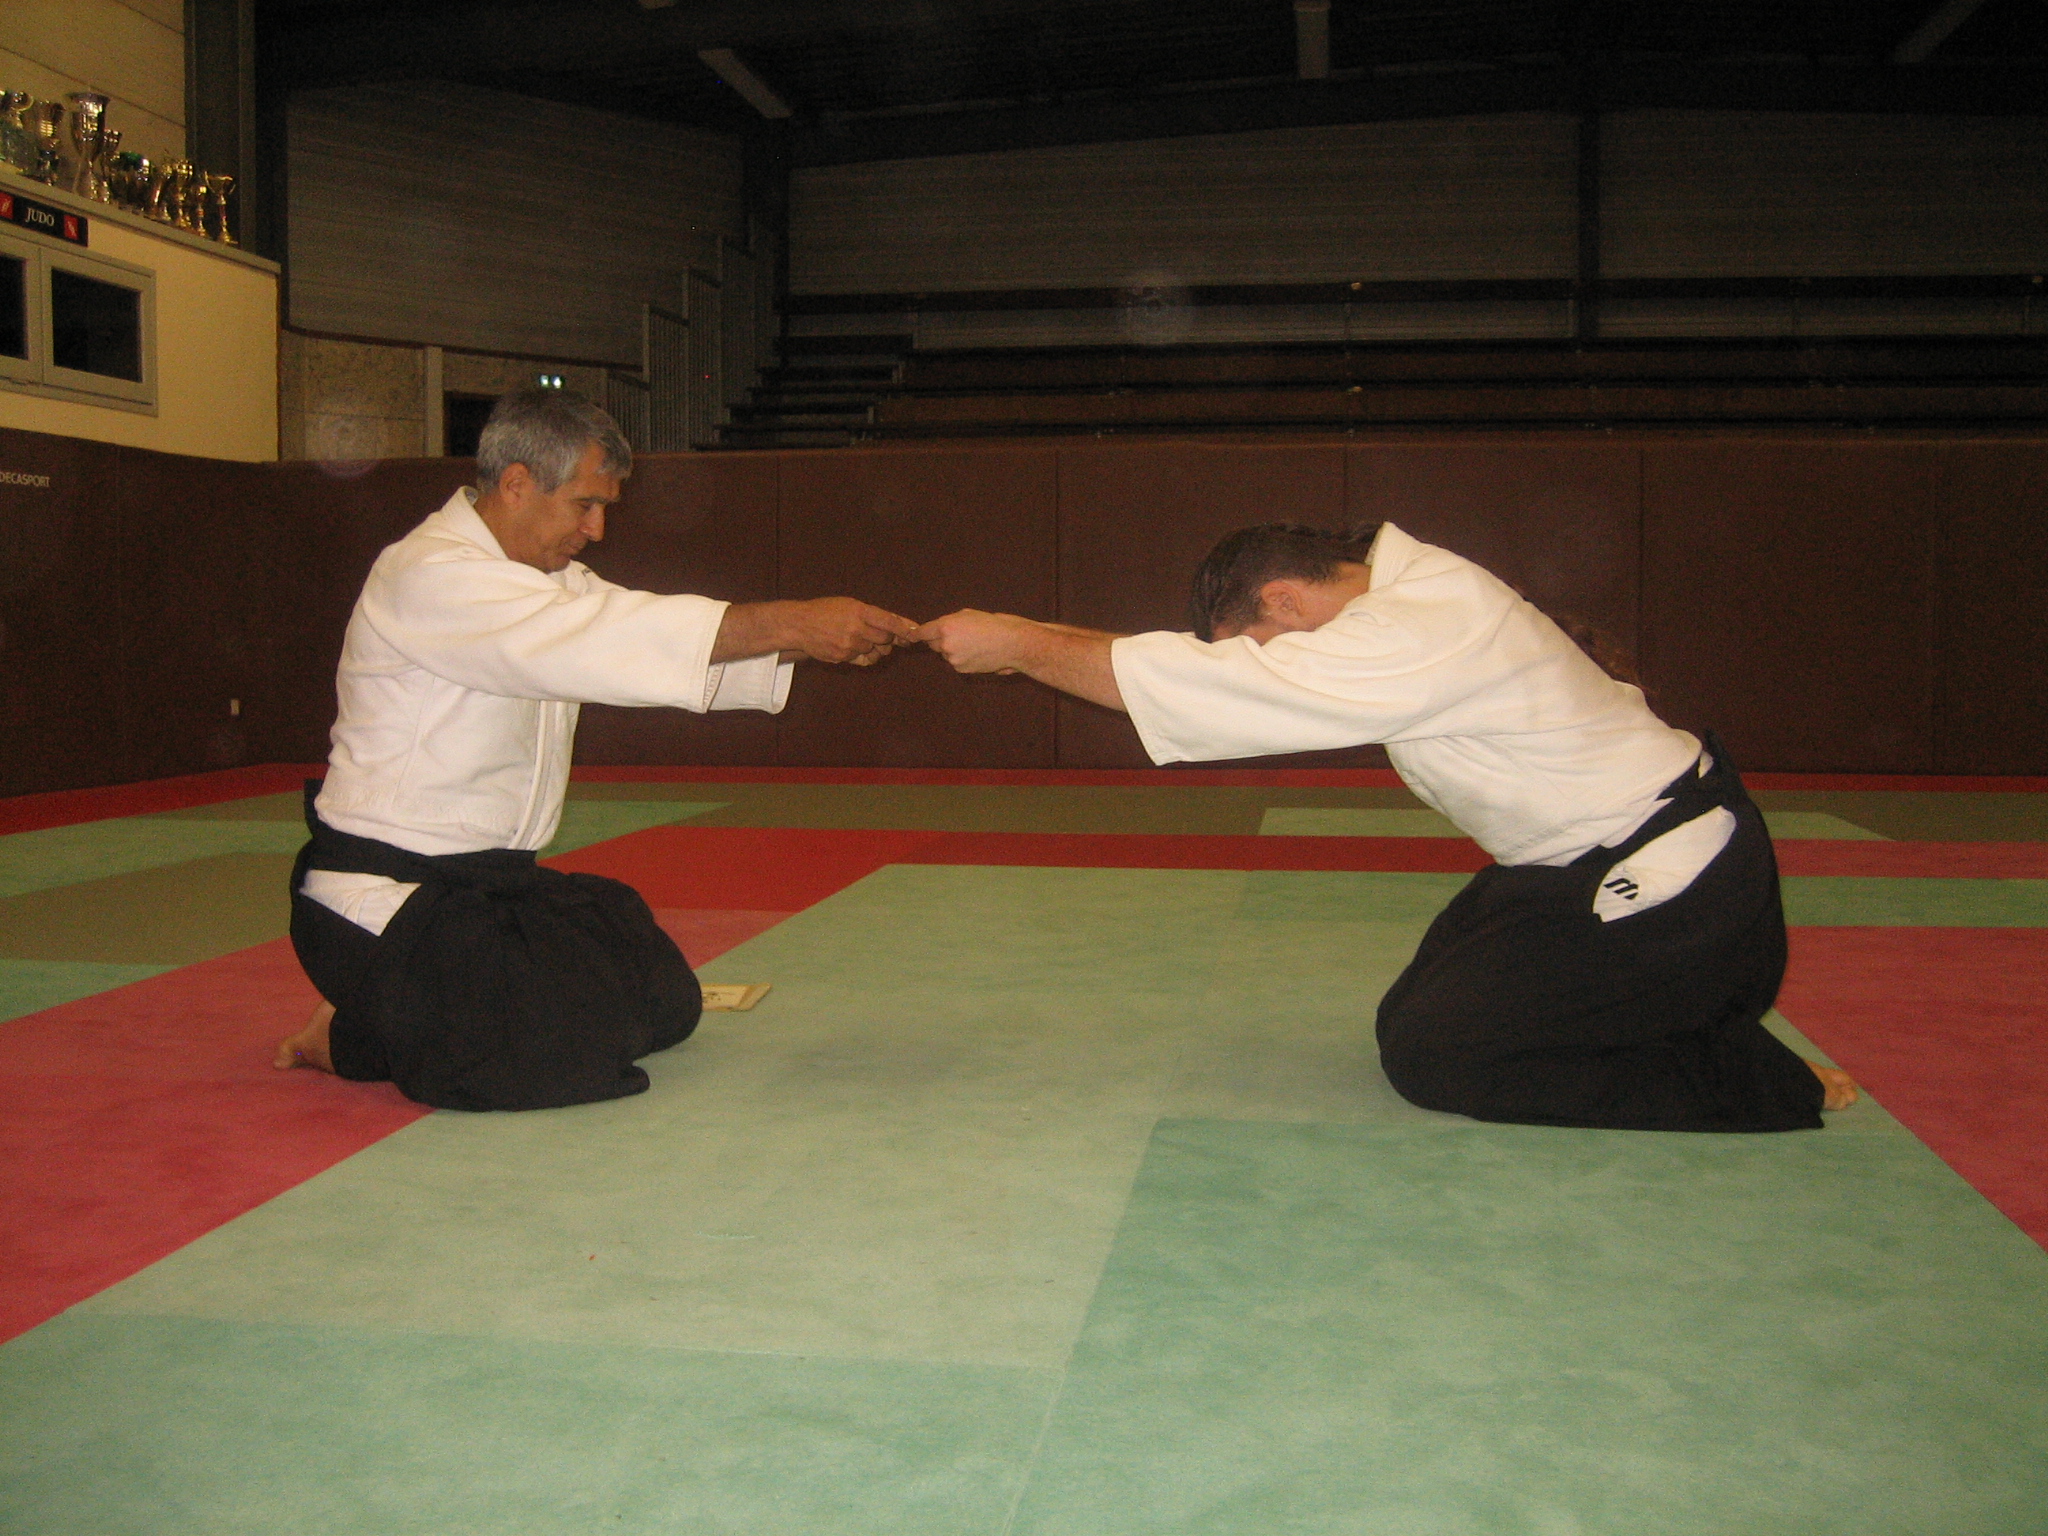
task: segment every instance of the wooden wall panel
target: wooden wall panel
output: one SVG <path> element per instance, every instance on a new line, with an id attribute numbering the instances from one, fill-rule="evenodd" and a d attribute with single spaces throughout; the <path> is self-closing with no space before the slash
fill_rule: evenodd
<path id="1" fill-rule="evenodd" d="M 1194 568 L 1222 535 L 1248 524 L 1288 519 L 1335 526 L 1344 520 L 1344 448 L 1329 444 L 1145 443 L 1066 448 L 1060 456 L 1059 620 L 1123 633 L 1187 629 L 1187 593 Z M 1124 767 L 1150 764 L 1126 718 L 1113 711 L 1062 697 L 1058 707 L 1060 767 Z M 1270 766 L 1385 762 L 1377 748 L 1365 752 L 1261 759 Z"/>
<path id="2" fill-rule="evenodd" d="M 1414 279 L 1569 277 L 1574 270 L 1576 124 L 1564 115 L 1527 114 L 1414 122 L 1386 122 L 1051 148 L 803 169 L 791 177 L 791 291 L 802 294 Z"/>
<path id="3" fill-rule="evenodd" d="M 837 453 L 793 453 L 781 457 L 780 596 L 854 595 L 920 621 L 966 606 L 1049 617 L 1055 610 L 1056 449 L 1007 447 Z M 962 678 L 920 647 L 870 669 L 800 666 L 789 707 L 781 718 L 781 761 L 792 764 L 861 765 L 1053 766 L 1053 694 L 1019 678 Z"/>
<path id="4" fill-rule="evenodd" d="M 1934 770 L 1935 566 L 1931 538 L 1931 488 L 1938 448 L 1901 445 L 1726 441 L 1647 446 L 1645 456 L 1642 660 L 1662 713 L 1687 729 L 1717 728 L 1741 768 L 1799 771 L 1927 772 Z"/>
<path id="5" fill-rule="evenodd" d="M 0 429 L 0 646 L 0 796 L 119 782 L 136 777 L 128 747 L 130 692 L 123 669 L 119 517 L 113 491 L 119 449 L 78 440 Z"/>
<path id="6" fill-rule="evenodd" d="M 1614 113 L 1602 119 L 1602 272 L 1609 278 L 1760 276 L 2011 274 L 2040 272 L 2048 258 L 2048 118 L 1655 111 Z"/>
<path id="7" fill-rule="evenodd" d="M 2048 529 L 2048 443 L 1980 443 L 1955 445 L 1941 452 L 1935 484 L 1936 545 L 1942 552 L 1939 635 L 1942 660 L 1935 767 L 1944 773 L 2048 773 L 2048 684 Z"/>
<path id="8" fill-rule="evenodd" d="M 1347 464 L 1347 518 L 1355 522 L 1391 521 L 1417 538 L 1452 550 L 1489 569 L 1553 615 L 1573 614 L 1633 650 L 1638 628 L 1641 452 L 1631 443 L 1491 442 L 1486 443 L 1361 445 L 1350 449 Z"/>
<path id="9" fill-rule="evenodd" d="M 304 330 L 639 366 L 643 305 L 649 300 L 681 308 L 683 275 L 693 263 L 715 270 L 717 236 L 744 237 L 738 141 L 684 127 L 444 82 L 408 82 L 294 94 L 290 124 L 290 320 Z"/>
<path id="10" fill-rule="evenodd" d="M 776 596 L 777 459 L 769 455 L 678 455 L 639 455 L 622 499 L 608 514 L 606 539 L 584 551 L 583 561 L 607 580 L 646 591 L 695 593 L 737 602 L 765 601 Z M 595 705 L 584 708 L 578 733 L 577 761 L 596 764 L 759 764 L 777 761 L 776 718 L 754 710 L 695 715 L 668 709 L 634 709 Z"/>

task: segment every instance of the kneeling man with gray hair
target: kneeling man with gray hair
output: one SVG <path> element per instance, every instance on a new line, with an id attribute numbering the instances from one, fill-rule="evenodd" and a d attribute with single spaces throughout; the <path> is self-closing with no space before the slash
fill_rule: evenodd
<path id="1" fill-rule="evenodd" d="M 465 488 L 376 560 L 348 625 L 337 681 L 339 705 L 327 780 L 307 808 L 312 837 L 292 873 L 292 940 L 324 1002 L 305 1029 L 279 1046 L 278 1067 L 312 1066 L 356 1080 L 390 1080 L 418 1103 L 472 1110 L 550 1107 L 627 1096 L 648 1086 L 636 1059 L 682 1041 L 697 1024 L 702 1000 L 696 977 L 637 893 L 618 882 L 537 865 L 560 820 L 580 703 L 780 711 L 796 657 L 869 665 L 915 631 L 911 621 L 850 598 L 747 604 L 625 590 L 594 575 L 575 556 L 598 538 L 631 464 L 631 448 L 602 409 L 561 390 L 527 389 L 500 399 L 480 439 L 477 492 Z"/>

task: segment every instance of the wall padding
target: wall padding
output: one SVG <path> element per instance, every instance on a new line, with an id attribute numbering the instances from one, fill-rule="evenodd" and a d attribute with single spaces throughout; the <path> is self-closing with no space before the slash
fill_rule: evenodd
<path id="1" fill-rule="evenodd" d="M 1933 541 L 1942 554 L 1943 579 L 1939 596 L 1940 672 L 1938 706 L 1937 768 L 1945 773 L 2048 773 L 2048 617 L 2048 451 L 2048 443 L 1972 443 L 1941 454 L 1935 479 Z"/>
<path id="2" fill-rule="evenodd" d="M 1644 451 L 1643 662 L 1662 711 L 1678 725 L 1719 730 L 1739 766 L 1794 771 L 1931 772 L 1936 768 L 1934 715 L 1936 551 L 1931 536 L 1931 489 L 1939 449 L 1916 445 L 1731 441 L 1648 446 Z"/>
<path id="3" fill-rule="evenodd" d="M 965 606 L 1050 617 L 1055 608 L 1055 523 L 1060 453 L 1047 446 L 782 455 L 781 459 L 780 593 L 787 598 L 850 594 L 921 622 Z M 958 676 L 921 646 L 870 669 L 800 665 L 789 707 L 780 720 L 781 761 L 793 764 L 1052 766 L 1053 695 L 1019 678 Z"/>
<path id="4" fill-rule="evenodd" d="M 769 455 L 641 455 L 620 502 L 608 511 L 606 537 L 580 557 L 599 575 L 620 585 L 664 592 L 686 591 L 734 602 L 761 602 L 777 596 L 777 461 Z M 757 711 L 723 711 L 707 714 L 595 705 L 583 709 L 578 731 L 577 760 L 597 764 L 752 764 L 777 762 L 777 719 Z"/>
<path id="5" fill-rule="evenodd" d="M 1188 572 L 1219 534 L 1275 517 L 1329 524 L 1385 518 L 1489 564 L 1540 602 L 1633 638 L 1659 707 L 1679 725 L 1720 730 L 1740 765 L 1756 770 L 2048 773 L 2048 708 L 2039 685 L 2048 548 L 2048 442 L 1659 437 L 1623 439 L 1534 434 L 1403 441 L 1073 443 L 644 457 L 589 563 L 620 583 L 745 600 L 849 593 L 921 619 L 965 605 L 1120 630 L 1180 626 Z M 472 471 L 467 460 L 390 461 L 344 478 L 331 467 L 199 460 L 0 431 L 0 793 L 69 788 L 260 761 L 318 761 L 334 714 L 333 671 L 350 609 L 376 553 L 437 507 Z M 870 670 L 804 665 L 783 717 L 588 709 L 578 755 L 587 762 L 949 766 L 1120 766 L 1144 762 L 1127 721 L 1016 679 L 954 677 L 935 656 L 913 650 Z M 1366 749 L 1322 756 L 1327 763 L 1383 760 Z"/>

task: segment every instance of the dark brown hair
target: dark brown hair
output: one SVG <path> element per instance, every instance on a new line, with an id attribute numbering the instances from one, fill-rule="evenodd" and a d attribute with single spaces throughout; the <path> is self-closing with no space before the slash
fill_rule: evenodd
<path id="1" fill-rule="evenodd" d="M 1218 542 L 1195 571 L 1190 598 L 1190 626 L 1199 639 L 1210 641 L 1222 625 L 1240 629 L 1260 618 L 1260 592 L 1270 580 L 1289 579 L 1320 583 L 1334 579 L 1341 563 L 1367 563 L 1381 524 L 1366 524 L 1345 532 L 1289 522 L 1276 522 L 1239 529 Z M 1553 614 L 1539 608 L 1611 678 L 1643 687 L 1629 652 L 1607 634 L 1572 614 Z"/>
<path id="2" fill-rule="evenodd" d="M 1219 540 L 1194 573 L 1190 601 L 1190 625 L 1199 638 L 1212 641 L 1218 626 L 1241 628 L 1258 620 L 1261 590 L 1269 581 L 1287 579 L 1319 583 L 1334 579 L 1341 563 L 1366 563 L 1380 524 L 1368 524 L 1346 532 L 1288 522 L 1274 522 L 1240 529 Z"/>

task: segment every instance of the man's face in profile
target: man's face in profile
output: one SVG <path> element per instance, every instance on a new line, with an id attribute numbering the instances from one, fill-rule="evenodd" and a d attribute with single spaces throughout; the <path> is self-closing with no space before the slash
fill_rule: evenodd
<path id="1" fill-rule="evenodd" d="M 504 473 L 493 495 L 499 504 L 498 516 L 489 520 L 507 557 L 551 574 L 567 567 L 589 543 L 603 539 L 606 508 L 621 495 L 621 477 L 603 472 L 604 452 L 594 443 L 586 446 L 572 475 L 553 491 L 544 491 L 524 464 L 514 464 Z"/>

